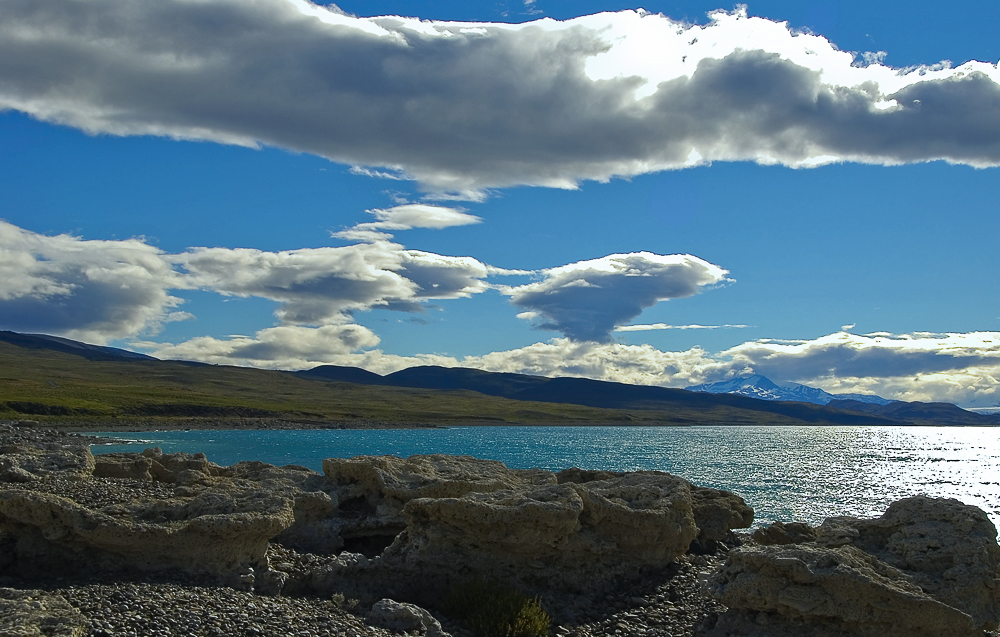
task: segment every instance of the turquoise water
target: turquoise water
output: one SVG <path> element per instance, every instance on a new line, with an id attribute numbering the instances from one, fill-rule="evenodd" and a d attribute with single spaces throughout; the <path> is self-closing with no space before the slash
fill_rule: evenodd
<path id="1" fill-rule="evenodd" d="M 299 464 L 320 471 L 323 458 L 365 455 L 461 454 L 499 460 L 516 469 L 537 467 L 556 471 L 573 466 L 621 471 L 646 469 L 667 471 L 702 485 L 730 490 L 744 497 L 756 511 L 756 526 L 778 520 L 817 523 L 832 515 L 877 516 L 895 499 L 918 494 L 955 498 L 986 510 L 996 525 L 1000 520 L 1000 429 L 969 427 L 461 427 L 427 430 L 187 431 L 99 434 L 136 441 L 130 444 L 93 446 L 93 452 L 138 451 L 147 447 L 160 447 L 166 452 L 205 452 L 210 460 L 224 466 L 243 460 L 260 460 L 278 465 Z"/>

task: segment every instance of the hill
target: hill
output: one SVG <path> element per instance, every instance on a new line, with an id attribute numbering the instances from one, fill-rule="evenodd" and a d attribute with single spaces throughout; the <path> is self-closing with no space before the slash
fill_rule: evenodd
<path id="1" fill-rule="evenodd" d="M 598 408 L 636 412 L 657 411 L 672 413 L 672 423 L 704 424 L 700 419 L 718 409 L 731 409 L 736 424 L 745 424 L 744 417 L 754 422 L 771 417 L 775 424 L 783 424 L 788 419 L 802 424 L 875 425 L 963 425 L 967 424 L 1000 425 L 1000 417 L 979 415 L 952 405 L 947 410 L 939 406 L 930 411 L 924 404 L 882 400 L 886 405 L 855 400 L 838 400 L 835 394 L 827 405 L 804 401 L 761 399 L 734 393 L 718 393 L 626 384 L 578 378 L 554 378 L 508 373 L 493 373 L 475 369 L 417 366 L 383 376 L 364 371 L 363 382 L 388 386 L 446 390 L 462 389 L 516 400 L 580 405 Z M 358 378 L 356 368 L 321 366 L 314 369 L 291 373 L 303 379 L 333 379 Z"/>
<path id="2" fill-rule="evenodd" d="M 394 425 L 505 424 L 780 425 L 832 425 L 967 424 L 964 410 L 950 411 L 939 407 L 908 410 L 894 402 L 894 411 L 867 411 L 846 400 L 844 405 L 823 406 L 806 403 L 765 401 L 732 394 L 713 394 L 574 378 L 550 378 L 517 374 L 501 374 L 461 368 L 417 367 L 382 376 L 358 368 L 323 366 L 298 373 L 161 360 L 113 348 L 94 346 L 59 338 L 0 332 L 0 419 L 30 418 L 56 422 L 124 423 L 145 427 L 185 419 L 227 422 L 231 426 L 258 426 L 264 421 L 323 427 Z"/>

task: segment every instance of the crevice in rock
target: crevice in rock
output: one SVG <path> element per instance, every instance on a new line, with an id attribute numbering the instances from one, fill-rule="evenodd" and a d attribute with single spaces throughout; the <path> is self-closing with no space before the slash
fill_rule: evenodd
<path id="1" fill-rule="evenodd" d="M 393 542 L 398 534 L 386 532 L 385 534 L 370 534 L 362 536 L 343 538 L 343 551 L 351 553 L 359 553 L 370 559 L 381 555 L 385 549 L 389 547 Z"/>

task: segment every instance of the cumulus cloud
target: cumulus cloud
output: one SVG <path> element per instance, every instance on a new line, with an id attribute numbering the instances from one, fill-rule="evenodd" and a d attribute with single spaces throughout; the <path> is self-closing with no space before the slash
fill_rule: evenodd
<path id="1" fill-rule="evenodd" d="M 518 316 L 530 319 L 542 318 L 539 328 L 560 331 L 574 341 L 610 342 L 613 329 L 637 317 L 646 308 L 668 299 L 692 296 L 706 286 L 723 282 L 728 271 L 692 255 L 659 255 L 647 252 L 614 254 L 602 258 L 574 263 L 541 271 L 543 279 L 526 285 L 503 288 L 511 297 L 511 303 L 528 310 Z"/>
<path id="2" fill-rule="evenodd" d="M 164 360 L 185 360 L 224 365 L 250 366 L 259 368 L 288 370 L 307 369 L 326 364 L 360 367 L 383 374 L 418 365 L 432 365 L 453 366 L 457 364 L 456 359 L 444 356 L 426 355 L 408 357 L 386 354 L 374 348 L 381 340 L 366 327 L 349 323 L 316 327 L 294 326 L 278 326 L 258 331 L 252 337 L 240 335 L 223 338 L 204 336 L 179 343 L 133 342 L 132 346 Z"/>
<path id="3" fill-rule="evenodd" d="M 70 235 L 47 236 L 34 233 L 0 220 L 0 329 L 58 334 L 100 344 L 119 338 L 156 330 L 163 322 L 191 318 L 188 314 L 174 310 L 182 301 L 169 294 L 167 290 L 186 287 L 184 281 L 173 269 L 165 254 L 140 239 L 117 241 L 84 240 Z"/>
<path id="4" fill-rule="evenodd" d="M 940 400 L 968 405 L 988 406 L 1000 399 L 1000 332 L 949 333 L 945 334 L 921 333 L 895 335 L 884 332 L 862 335 L 851 334 L 844 331 L 816 339 L 797 341 L 776 341 L 767 339 L 745 343 L 720 353 L 718 358 L 730 360 L 738 368 L 746 368 L 769 377 L 791 380 L 820 387 L 832 392 L 851 392 L 878 393 L 888 398 L 928 401 Z"/>
<path id="5" fill-rule="evenodd" d="M 652 386 L 682 387 L 758 373 L 777 381 L 796 381 L 837 393 L 868 393 L 899 400 L 932 402 L 945 401 L 968 407 L 988 407 L 1000 403 L 1000 332 L 858 336 L 841 332 L 806 341 L 754 340 L 715 354 L 696 347 L 683 351 L 662 351 L 650 345 L 629 345 L 557 338 L 519 348 L 460 358 L 431 354 L 405 357 L 387 354 L 376 348 L 379 338 L 362 326 L 350 324 L 319 327 L 283 326 L 260 331 L 253 337 L 199 338 L 180 344 L 136 343 L 157 357 L 283 369 L 302 369 L 324 364 L 356 366 L 383 374 L 418 365 L 458 366 L 498 372 L 577 377 Z"/>
<path id="6" fill-rule="evenodd" d="M 193 248 L 179 254 L 167 254 L 139 239 L 120 241 L 87 241 L 69 235 L 43 236 L 0 221 L 0 329 L 53 333 L 98 343 L 155 331 L 164 322 L 193 317 L 174 309 L 183 302 L 167 291 L 197 288 L 225 295 L 265 298 L 279 303 L 276 314 L 282 325 L 342 325 L 353 312 L 379 308 L 422 312 L 426 301 L 467 297 L 489 289 L 488 275 L 518 273 L 488 266 L 471 257 L 452 257 L 403 247 L 382 231 L 368 242 L 345 246 L 274 252 L 243 248 Z M 477 218 L 454 209 L 415 205 L 374 212 L 385 228 L 404 229 L 415 227 L 441 228 L 478 222 Z"/>
<path id="7" fill-rule="evenodd" d="M 503 271 L 486 265 L 471 257 L 454 257 L 410 249 L 390 240 L 392 236 L 383 231 L 423 227 L 437 228 L 478 222 L 478 218 L 455 211 L 429 206 L 401 206 L 381 213 L 386 220 L 358 225 L 333 235 L 365 242 L 341 247 L 314 248 L 276 252 L 242 248 L 195 248 L 173 258 L 186 269 L 192 285 L 227 295 L 265 298 L 281 303 L 275 314 L 286 325 L 340 323 L 351 313 L 376 307 L 407 311 L 420 311 L 427 300 L 464 298 L 490 289 L 484 279 L 491 274 Z"/>
<path id="8" fill-rule="evenodd" d="M 145 342 L 134 342 L 133 346 L 150 352 L 162 359 L 199 361 L 208 363 L 282 369 L 296 369 L 310 367 L 340 358 L 361 349 L 371 348 L 379 344 L 379 338 L 365 327 L 354 324 L 326 325 L 316 328 L 296 326 L 280 326 L 261 330 L 252 337 L 237 336 L 221 339 L 207 336 L 195 338 L 178 344 Z"/>
<path id="9" fill-rule="evenodd" d="M 691 25 L 641 11 L 596 14 L 565 21 L 543 19 L 521 24 L 436 22 L 397 17 L 357 18 L 301 0 L 224 0 L 143 2 L 110 0 L 70 3 L 53 0 L 6 0 L 0 19 L 0 106 L 94 133 L 166 136 L 256 147 L 265 144 L 312 153 L 349 165 L 360 174 L 416 179 L 427 190 L 476 198 L 488 189 L 522 184 L 571 188 L 582 180 L 603 180 L 714 161 L 746 160 L 800 167 L 845 160 L 889 164 L 938 160 L 981 166 L 1000 165 L 1000 72 L 995 64 L 980 62 L 901 69 L 884 66 L 879 54 L 853 56 L 818 35 L 793 32 L 786 24 L 746 15 L 745 10 L 712 13 L 706 25 Z"/>
<path id="10" fill-rule="evenodd" d="M 393 237 L 390 231 L 406 230 L 416 228 L 443 229 L 450 227 L 470 225 L 481 223 L 481 218 L 467 213 L 463 210 L 436 205 L 407 203 L 386 209 L 375 209 L 366 211 L 375 216 L 378 221 L 357 224 L 351 227 L 332 234 L 332 237 L 356 241 L 372 242 Z"/>

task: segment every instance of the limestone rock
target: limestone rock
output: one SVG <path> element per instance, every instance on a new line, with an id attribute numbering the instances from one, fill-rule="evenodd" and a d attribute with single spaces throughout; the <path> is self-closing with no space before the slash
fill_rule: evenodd
<path id="1" fill-rule="evenodd" d="M 411 456 L 405 459 L 392 456 L 359 456 L 348 459 L 327 459 L 323 461 L 323 473 L 340 486 L 355 486 L 358 493 L 379 501 L 395 501 L 400 507 L 410 500 L 420 498 L 456 498 L 472 492 L 491 492 L 535 484 L 556 484 L 556 478 L 552 473 L 540 470 L 512 470 L 499 461 L 479 459 L 474 457 L 433 454 Z"/>
<path id="2" fill-rule="evenodd" d="M 49 594 L 43 591 L 0 588 L 0 634 L 10 637 L 82 637 L 89 632 L 86 618 L 61 596 Z"/>
<path id="3" fill-rule="evenodd" d="M 485 493 L 470 493 L 458 498 L 422 498 L 409 501 L 404 510 L 408 528 L 381 557 L 384 567 L 401 572 L 421 573 L 424 586 L 445 585 L 463 577 L 487 577 L 533 590 L 591 590 L 643 568 L 664 566 L 683 554 L 698 532 L 692 513 L 688 482 L 670 475 L 629 474 L 621 477 L 584 483 L 545 484 Z"/>
<path id="4" fill-rule="evenodd" d="M 997 543 L 997 530 L 984 511 L 956 500 L 917 496 L 893 502 L 881 517 L 869 520 L 844 517 L 828 518 L 816 531 L 818 544 L 828 546 L 850 544 L 905 572 L 928 594 L 972 616 L 978 626 L 985 630 L 995 629 L 1000 619 L 1000 547 Z"/>
<path id="5" fill-rule="evenodd" d="M 774 545 L 795 544 L 813 541 L 817 538 L 815 529 L 807 524 L 798 522 L 784 523 L 779 520 L 766 527 L 762 527 L 754 531 L 752 537 L 755 542 L 764 545 Z"/>
<path id="6" fill-rule="evenodd" d="M 16 560 L 21 569 L 42 568 L 53 563 L 87 565 L 92 568 L 130 567 L 145 570 L 176 568 L 189 572 L 217 575 L 237 583 L 245 568 L 259 563 L 264 557 L 269 540 L 293 522 L 292 501 L 253 489 L 206 490 L 194 496 L 152 501 L 134 501 L 94 510 L 61 496 L 12 488 L 0 492 L 0 533 L 16 537 Z"/>
<path id="7" fill-rule="evenodd" d="M 742 528 L 747 528 L 753 523 L 754 515 L 753 509 L 747 505 L 743 498 L 728 491 L 692 485 L 691 490 L 693 502 L 693 514 L 699 530 L 698 539 L 708 541 L 722 541 L 727 539 L 733 529 Z"/>
<path id="8" fill-rule="evenodd" d="M 397 602 L 391 599 L 385 598 L 375 603 L 367 617 L 368 623 L 374 626 L 388 629 L 397 632 L 418 633 L 428 637 L 446 637 L 450 635 L 444 631 L 439 621 L 424 609 L 412 604 Z"/>
<path id="9" fill-rule="evenodd" d="M 725 541 L 733 529 L 747 528 L 753 523 L 754 511 L 742 498 L 728 491 L 697 486 L 689 484 L 691 494 L 693 514 L 699 530 L 698 539 L 704 541 Z M 574 467 L 556 473 L 558 484 L 571 483 L 583 484 L 631 475 L 669 476 L 670 474 L 658 471 L 642 471 L 629 473 L 598 470 L 585 470 Z"/>
<path id="10" fill-rule="evenodd" d="M 714 578 L 716 597 L 732 610 L 722 616 L 712 635 L 748 636 L 785 634 L 820 637 L 850 635 L 861 637 L 937 637 L 944 635 L 959 637 L 979 635 L 970 616 L 927 595 L 904 573 L 852 546 L 828 548 L 811 545 L 781 545 L 758 547 L 740 547 L 730 552 L 725 566 Z"/>
<path id="11" fill-rule="evenodd" d="M 39 478 L 58 476 L 65 479 L 78 480 L 88 479 L 92 475 L 95 464 L 94 456 L 90 452 L 89 445 L 43 441 L 38 443 L 10 444 L 0 447 L 0 481 L 11 482 L 29 482 Z"/>
<path id="12" fill-rule="evenodd" d="M 977 635 L 996 626 L 1000 615 L 1000 548 L 996 541 L 996 530 L 983 511 L 954 500 L 918 496 L 893 503 L 882 517 L 866 520 L 844 517 L 829 518 L 816 529 L 799 524 L 773 525 L 755 535 L 771 546 L 745 546 L 730 552 L 726 565 L 713 579 L 714 595 L 729 608 L 710 635 L 744 636 L 757 635 L 865 635 L 889 637 L 948 635 L 956 637 Z"/>

